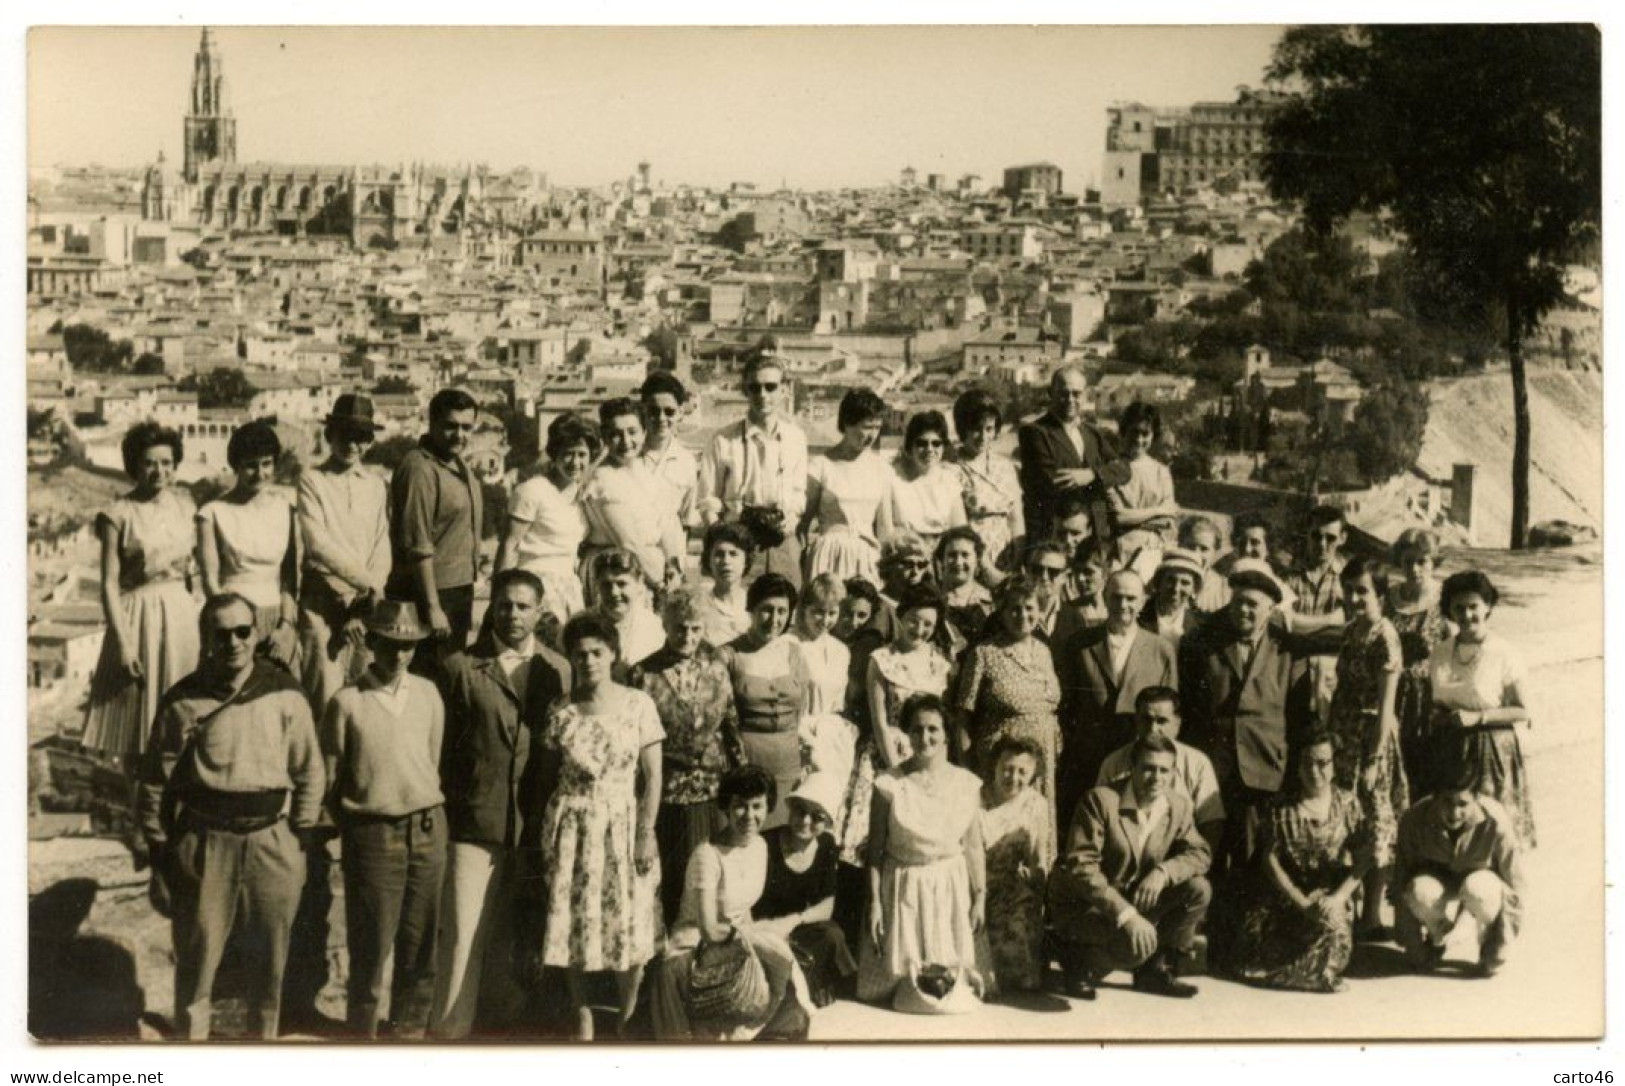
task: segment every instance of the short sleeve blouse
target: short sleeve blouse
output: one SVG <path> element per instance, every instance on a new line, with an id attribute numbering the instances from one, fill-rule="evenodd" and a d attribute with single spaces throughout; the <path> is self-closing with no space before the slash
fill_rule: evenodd
<path id="1" fill-rule="evenodd" d="M 580 544 L 586 535 L 586 522 L 572 486 L 568 492 L 562 491 L 545 475 L 538 475 L 518 485 L 509 512 L 510 519 L 526 524 L 528 528 L 518 543 L 515 558 L 520 567 L 536 573 L 573 574 Z"/>
<path id="2" fill-rule="evenodd" d="M 752 910 L 762 896 L 767 876 L 768 854 L 766 841 L 759 834 L 749 844 L 738 847 L 723 847 L 711 842 L 702 843 L 691 854 L 685 874 L 684 891 L 678 922 L 678 928 L 701 927 L 701 895 L 707 889 L 715 890 L 719 921 L 739 925 L 751 919 Z"/>
<path id="3" fill-rule="evenodd" d="M 1430 660 L 1430 673 L 1434 702 L 1450 709 L 1476 711 L 1504 707 L 1505 690 L 1524 681 L 1525 669 L 1521 656 L 1513 646 L 1495 633 L 1489 632 L 1475 654 L 1470 644 L 1457 651 L 1457 639 L 1453 636 L 1435 645 Z"/>
<path id="4" fill-rule="evenodd" d="M 219 582 L 222 591 L 239 593 L 259 608 L 276 607 L 280 602 L 282 565 L 292 540 L 293 500 L 283 487 L 270 487 L 245 503 L 221 500 L 208 503 L 196 515 L 201 528 L 212 533 L 219 561 Z"/>

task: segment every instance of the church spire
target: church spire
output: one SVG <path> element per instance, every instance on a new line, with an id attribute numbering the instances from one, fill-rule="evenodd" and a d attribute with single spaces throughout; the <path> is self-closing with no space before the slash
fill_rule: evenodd
<path id="1" fill-rule="evenodd" d="M 189 112 L 184 121 L 183 141 L 184 153 L 184 175 L 188 181 L 196 181 L 200 167 L 211 162 L 232 163 L 236 161 L 235 122 L 225 100 L 225 80 L 222 57 L 217 51 L 209 28 L 205 27 L 195 56 Z"/>

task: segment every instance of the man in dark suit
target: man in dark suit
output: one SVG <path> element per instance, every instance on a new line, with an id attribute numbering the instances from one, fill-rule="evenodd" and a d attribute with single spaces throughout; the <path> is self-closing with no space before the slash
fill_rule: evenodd
<path id="1" fill-rule="evenodd" d="M 1063 731 L 1063 753 L 1058 770 L 1057 793 L 1058 811 L 1069 811 L 1098 777 L 1100 765 L 1109 753 L 1135 739 L 1135 703 L 1140 690 L 1153 686 L 1178 687 L 1176 655 L 1170 642 L 1138 625 L 1138 615 L 1147 595 L 1139 576 L 1130 571 L 1121 571 L 1109 577 L 1104 593 L 1107 624 L 1083 629 L 1072 635 L 1064 646 L 1055 646 L 1055 663 L 1062 690 L 1060 719 Z"/>
<path id="2" fill-rule="evenodd" d="M 564 696 L 565 678 L 547 659 L 534 635 L 544 589 L 533 573 L 510 568 L 493 577 L 489 627 L 469 650 L 448 656 L 440 683 L 446 722 L 440 770 L 450 842 L 431 1034 L 436 1039 L 466 1038 L 478 1012 L 482 1020 L 498 1022 L 516 1007 L 520 997 L 511 978 L 509 956 L 517 847 L 524 817 L 535 817 L 545 797 L 537 796 L 530 755 L 551 710 Z"/>
<path id="3" fill-rule="evenodd" d="M 1177 979 L 1178 961 L 1190 948 L 1212 897 L 1206 874 L 1211 862 L 1210 848 L 1197 829 L 1190 800 L 1172 787 L 1177 752 L 1173 741 L 1155 734 L 1136 741 L 1130 779 L 1091 790 L 1073 815 L 1066 844 L 1047 890 L 1052 934 L 1067 977 L 1067 995 L 1093 1000 L 1097 982 L 1113 969 L 1133 969 L 1135 990 L 1187 999 L 1198 989 Z"/>
<path id="4" fill-rule="evenodd" d="M 1230 575 L 1231 604 L 1181 641 L 1179 667 L 1187 742 L 1210 755 L 1228 814 L 1225 840 L 1216 867 L 1242 863 L 1252 854 L 1261 808 L 1280 791 L 1286 771 L 1288 738 L 1310 722 L 1312 711 L 1304 661 L 1311 654 L 1337 651 L 1342 628 L 1326 628 L 1307 635 L 1290 633 L 1274 612 L 1283 599 L 1282 587 L 1267 563 L 1246 558 L 1235 562 Z"/>
<path id="5" fill-rule="evenodd" d="M 1081 367 L 1064 367 L 1055 373 L 1050 384 L 1051 402 L 1049 411 L 1039 419 L 1020 428 L 1018 438 L 1025 525 L 1029 541 L 1048 538 L 1061 499 L 1077 495 L 1087 501 L 1096 538 L 1113 538 L 1107 487 L 1125 485 L 1131 477 L 1127 462 L 1120 459 L 1114 441 L 1082 420 L 1089 403 L 1088 382 Z"/>

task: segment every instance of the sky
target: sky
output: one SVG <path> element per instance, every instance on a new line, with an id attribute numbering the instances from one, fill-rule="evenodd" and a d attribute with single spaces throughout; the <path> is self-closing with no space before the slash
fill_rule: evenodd
<path id="1" fill-rule="evenodd" d="M 894 182 L 902 168 L 996 180 L 1005 166 L 1043 160 L 1062 166 L 1066 190 L 1078 192 L 1099 174 L 1107 105 L 1118 98 L 1168 106 L 1233 97 L 1238 84 L 1258 85 L 1279 27 L 1197 27 L 495 28 L 335 27 L 261 28 L 214 27 L 237 123 L 239 160 L 301 164 L 484 163 L 498 170 L 528 164 L 561 185 L 601 185 L 630 175 L 641 158 L 651 162 L 656 180 L 717 185 L 737 180 L 802 188 L 864 187 Z M 29 164 L 136 166 L 152 162 L 160 149 L 176 164 L 199 28 L 42 27 L 28 36 Z"/>

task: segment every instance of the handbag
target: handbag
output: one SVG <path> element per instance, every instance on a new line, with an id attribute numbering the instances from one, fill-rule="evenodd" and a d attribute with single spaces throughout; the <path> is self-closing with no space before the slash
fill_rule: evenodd
<path id="1" fill-rule="evenodd" d="M 899 1012 L 929 1015 L 953 1015 L 971 1013 L 981 1005 L 981 1001 L 966 970 L 962 967 L 951 967 L 930 963 L 910 967 L 908 976 L 898 984 L 893 997 L 893 1008 Z"/>
<path id="2" fill-rule="evenodd" d="M 771 1009 L 771 993 L 765 971 L 756 953 L 735 928 L 724 941 L 703 943 L 694 951 L 687 987 L 689 1018 L 709 1026 L 725 1028 L 756 1025 L 766 1020 Z"/>

